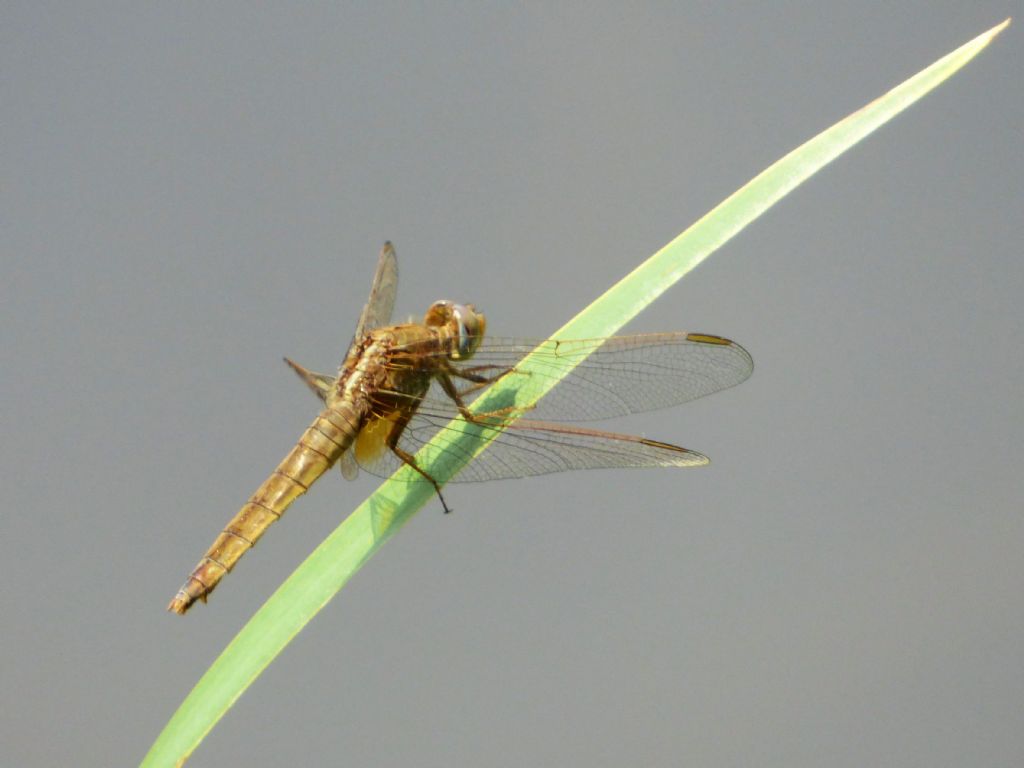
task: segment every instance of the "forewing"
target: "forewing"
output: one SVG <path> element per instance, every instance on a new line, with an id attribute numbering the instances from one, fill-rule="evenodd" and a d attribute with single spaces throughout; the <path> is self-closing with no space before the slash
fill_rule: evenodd
<path id="1" fill-rule="evenodd" d="M 376 271 L 369 296 L 357 324 L 354 339 L 360 339 L 368 331 L 389 324 L 397 294 L 398 271 L 396 254 L 393 245 L 387 241 L 381 250 Z"/>
<path id="2" fill-rule="evenodd" d="M 730 340 L 705 334 L 676 332 L 612 337 L 606 339 L 542 341 L 485 338 L 473 358 L 460 369 L 494 377 L 505 370 L 509 376 L 522 378 L 524 385 L 531 385 L 530 379 L 556 378 L 566 360 L 588 356 L 526 415 L 531 419 L 550 421 L 593 421 L 671 407 L 735 386 L 748 378 L 753 370 L 753 361 L 745 349 Z M 422 405 L 439 414 L 456 414 L 457 410 L 451 400 L 434 386 Z M 534 352 L 529 373 L 520 373 L 515 366 L 530 352 Z M 467 394 L 466 401 L 471 402 L 485 387 Z M 468 381 L 454 380 L 461 390 L 472 386 Z"/>

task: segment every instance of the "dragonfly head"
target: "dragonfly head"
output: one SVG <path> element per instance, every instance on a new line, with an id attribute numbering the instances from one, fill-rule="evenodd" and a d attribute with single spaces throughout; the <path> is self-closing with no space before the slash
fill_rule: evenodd
<path id="1" fill-rule="evenodd" d="M 448 345 L 448 355 L 454 360 L 462 360 L 473 357 L 485 333 L 486 321 L 484 314 L 476 311 L 473 305 L 456 304 L 450 301 L 443 300 L 434 303 L 427 312 L 423 323 L 429 327 L 436 327 L 446 331 L 445 340 Z"/>

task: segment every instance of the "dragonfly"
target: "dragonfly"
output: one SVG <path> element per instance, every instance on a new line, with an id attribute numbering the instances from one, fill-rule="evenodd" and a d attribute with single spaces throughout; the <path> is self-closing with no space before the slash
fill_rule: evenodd
<path id="1" fill-rule="evenodd" d="M 385 478 L 404 464 L 414 470 L 413 479 L 431 483 L 445 512 L 450 511 L 437 481 L 417 461 L 416 452 L 441 430 L 475 426 L 491 441 L 487 449 L 466 464 L 454 481 L 479 481 L 523 477 L 577 469 L 614 468 L 697 467 L 710 462 L 704 455 L 678 446 L 637 436 L 592 429 L 571 422 L 605 419 L 677 405 L 737 385 L 749 377 L 754 367 L 750 354 L 729 339 L 702 333 L 668 332 L 589 339 L 532 340 L 486 336 L 486 316 L 473 305 L 441 300 L 430 306 L 421 322 L 389 325 L 398 287 L 397 255 L 390 242 L 382 247 L 370 293 L 345 358 L 336 375 L 315 373 L 285 357 L 285 361 L 322 402 L 323 408 L 295 445 L 216 538 L 167 607 L 182 615 L 197 601 L 205 602 L 215 587 L 288 507 L 336 463 L 346 479 L 355 479 L 360 468 Z M 475 413 L 469 408 L 493 383 L 508 376 L 561 378 L 566 356 L 583 360 L 527 413 L 508 408 Z M 529 371 L 516 368 L 530 354 Z"/>

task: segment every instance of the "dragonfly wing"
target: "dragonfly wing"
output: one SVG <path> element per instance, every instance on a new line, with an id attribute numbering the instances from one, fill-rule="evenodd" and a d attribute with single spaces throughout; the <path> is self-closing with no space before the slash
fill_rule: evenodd
<path id="1" fill-rule="evenodd" d="M 569 426 L 560 422 L 611 418 L 680 404 L 736 385 L 750 376 L 754 362 L 740 345 L 718 336 L 682 332 L 624 336 L 590 340 L 530 341 L 506 339 L 484 339 L 476 354 L 460 369 L 469 376 L 494 378 L 506 371 L 505 376 L 520 377 L 527 387 L 545 378 L 556 379 L 568 358 L 583 360 L 520 420 L 496 432 L 495 440 L 454 479 L 458 482 L 520 477 L 585 468 L 700 466 L 709 462 L 703 455 L 680 447 L 633 436 Z M 440 430 L 476 430 L 482 427 L 451 420 L 459 414 L 455 404 L 434 381 L 426 396 L 419 401 L 398 445 L 413 455 Z M 356 451 L 357 462 L 370 473 L 386 477 L 403 462 L 378 439 L 375 450 Z M 470 378 L 455 379 L 456 386 L 465 392 L 464 401 L 470 402 L 488 387 L 475 387 Z M 521 361 L 530 352 L 529 368 Z"/>
<path id="2" fill-rule="evenodd" d="M 347 480 L 357 480 L 359 468 L 351 450 L 347 450 L 341 456 L 338 463 L 342 476 Z"/>
<path id="3" fill-rule="evenodd" d="M 314 373 L 288 358 L 284 357 L 284 362 L 291 367 L 294 372 L 306 383 L 309 388 L 321 401 L 325 401 L 337 377 L 325 374 Z"/>
<path id="4" fill-rule="evenodd" d="M 354 338 L 359 339 L 370 330 L 386 325 L 390 321 L 397 293 L 398 273 L 396 254 L 393 245 L 387 241 L 381 250 L 369 297 L 357 324 Z"/>
<path id="5" fill-rule="evenodd" d="M 480 481 L 524 477 L 580 469 L 611 468 L 645 468 L 702 466 L 709 462 L 705 456 L 684 448 L 635 436 L 595 430 L 562 424 L 523 419 L 512 423 L 502 430 L 450 420 L 449 413 L 432 409 L 429 403 L 424 403 L 404 430 L 398 444 L 405 451 L 414 454 L 437 433 L 443 430 L 491 432 L 494 438 L 486 451 L 471 460 L 451 482 Z M 372 474 L 387 477 L 403 463 L 393 452 L 384 449 L 373 452 L 356 452 L 360 466 Z M 469 454 L 457 454 L 460 459 L 472 459 Z M 449 447 L 449 451 L 463 450 Z"/>
<path id="6" fill-rule="evenodd" d="M 538 402 L 528 415 L 532 419 L 547 421 L 591 421 L 660 409 L 680 404 L 735 386 L 749 377 L 753 369 L 752 358 L 741 346 L 727 339 L 705 334 L 676 332 L 611 337 L 606 339 L 546 341 L 540 342 L 510 339 L 484 339 L 475 356 L 461 369 L 493 377 L 504 371 L 527 387 L 547 379 L 557 379 L 567 359 L 584 359 Z M 456 415 L 457 409 L 443 393 L 433 388 L 427 401 L 433 410 Z M 464 397 L 469 403 L 487 388 L 481 388 Z M 530 353 L 529 370 L 518 364 Z"/>

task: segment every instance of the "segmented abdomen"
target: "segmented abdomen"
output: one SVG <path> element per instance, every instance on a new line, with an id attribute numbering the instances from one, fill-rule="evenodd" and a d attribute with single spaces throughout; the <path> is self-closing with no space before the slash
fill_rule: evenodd
<path id="1" fill-rule="evenodd" d="M 223 530 L 168 606 L 169 610 L 183 615 L 197 599 L 205 601 L 207 596 L 244 553 L 252 547 L 269 526 L 281 516 L 294 500 L 306 492 L 313 482 L 334 464 L 355 439 L 360 420 L 354 409 L 344 404 L 332 409 L 325 409 L 306 430 L 296 445 Z"/>

